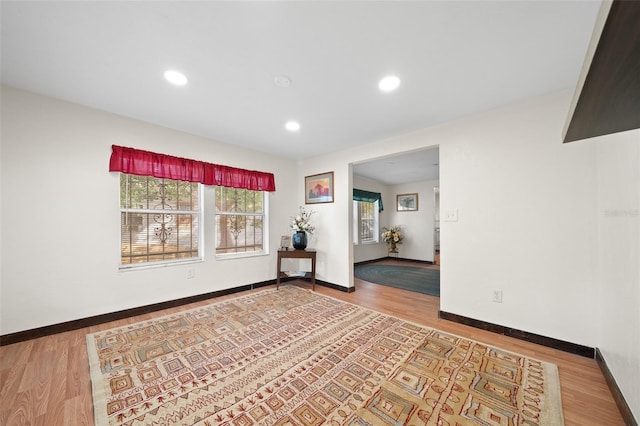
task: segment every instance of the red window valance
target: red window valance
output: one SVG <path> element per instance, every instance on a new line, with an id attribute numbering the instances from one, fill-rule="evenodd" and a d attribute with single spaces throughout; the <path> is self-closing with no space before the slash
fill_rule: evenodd
<path id="1" fill-rule="evenodd" d="M 261 191 L 275 191 L 275 179 L 272 173 L 248 170 L 187 159 L 141 150 L 113 145 L 110 161 L 109 171 L 177 180 L 202 183 L 206 185 L 211 185 L 247 189 Z"/>

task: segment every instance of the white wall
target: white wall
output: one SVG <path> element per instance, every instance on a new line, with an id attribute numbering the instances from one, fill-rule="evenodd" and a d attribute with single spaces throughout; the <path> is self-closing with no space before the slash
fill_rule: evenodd
<path id="1" fill-rule="evenodd" d="M 466 120 L 464 127 L 457 128 L 441 151 L 441 212 L 458 209 L 458 222 L 441 221 L 442 274 L 444 282 L 441 303 L 442 310 L 571 342 L 593 346 L 595 342 L 593 311 L 594 307 L 595 213 L 594 147 L 583 144 L 562 144 L 560 137 L 569 97 L 554 95 Z M 498 304 L 491 301 L 491 288 L 503 289 L 504 303 Z"/>
<path id="2" fill-rule="evenodd" d="M 352 215 L 352 183 L 351 168 L 348 163 L 332 164 L 328 163 L 324 156 L 298 162 L 298 171 L 297 188 L 292 199 L 296 200 L 297 205 L 305 206 L 305 198 L 304 177 L 334 171 L 334 202 L 306 205 L 306 208 L 315 212 L 313 218 L 316 231 L 309 244 L 309 248 L 317 249 L 317 259 L 316 272 L 319 279 L 344 287 L 353 287 L 353 269 L 352 230 L 349 219 Z"/>
<path id="3" fill-rule="evenodd" d="M 640 419 L 640 225 L 640 129 L 581 142 L 595 145 L 597 155 L 597 192 L 598 196 L 597 221 L 598 238 L 597 289 L 596 293 L 598 334 L 597 343 L 609 367 L 633 412 L 636 419 Z"/>
<path id="4" fill-rule="evenodd" d="M 298 208 L 290 194 L 296 191 L 297 166 L 294 162 L 64 102 L 2 86 L 1 136 L 2 144 L 2 208 L 1 335 L 9 333 L 120 310 L 263 281 L 275 278 L 275 251 L 279 244 L 279 236 L 288 234 L 288 219 Z M 246 259 L 216 261 L 214 257 L 212 188 L 205 189 L 205 261 L 193 264 L 123 272 L 119 272 L 119 176 L 108 172 L 111 144 L 126 146 L 238 167 L 275 173 L 277 191 L 270 195 L 270 255 Z M 187 267 L 195 268 L 195 278 L 187 279 Z"/>
<path id="5" fill-rule="evenodd" d="M 401 225 L 405 235 L 403 243 L 399 247 L 399 257 L 407 259 L 434 262 L 435 258 L 434 245 L 435 196 L 434 188 L 438 186 L 438 181 L 423 181 L 391 186 L 393 204 L 391 208 L 392 213 L 390 225 Z M 403 211 L 397 212 L 395 204 L 397 194 L 418 193 L 418 211 Z"/>

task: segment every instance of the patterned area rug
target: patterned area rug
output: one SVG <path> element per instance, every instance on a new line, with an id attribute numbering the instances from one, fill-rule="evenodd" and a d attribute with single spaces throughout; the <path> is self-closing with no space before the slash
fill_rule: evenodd
<path id="1" fill-rule="evenodd" d="M 278 290 L 265 290 L 154 320 L 87 335 L 94 402 L 95 421 L 97 425 L 439 425 L 563 425 L 557 366 L 436 330 L 291 286 L 285 286 Z"/>

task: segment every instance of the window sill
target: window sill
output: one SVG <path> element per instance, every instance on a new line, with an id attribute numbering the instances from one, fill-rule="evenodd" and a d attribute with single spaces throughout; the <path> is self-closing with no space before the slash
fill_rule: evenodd
<path id="1" fill-rule="evenodd" d="M 119 265 L 119 271 L 122 272 L 135 271 L 140 270 L 161 268 L 177 266 L 190 264 L 199 263 L 203 262 L 203 258 L 199 257 L 197 258 L 168 262 L 145 263 L 143 264 Z"/>
<path id="2" fill-rule="evenodd" d="M 216 260 L 227 260 L 247 258 L 266 256 L 270 254 L 264 251 L 257 251 L 255 252 L 230 253 L 222 254 L 216 254 L 215 257 Z"/>

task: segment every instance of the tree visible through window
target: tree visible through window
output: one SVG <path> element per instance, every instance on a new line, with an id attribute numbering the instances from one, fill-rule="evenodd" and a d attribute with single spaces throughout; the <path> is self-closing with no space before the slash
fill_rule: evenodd
<path id="1" fill-rule="evenodd" d="M 201 206 L 199 184 L 147 176 L 138 176 L 121 173 L 120 178 L 121 240 L 121 265 L 129 265 L 162 262 L 172 262 L 195 258 L 199 258 L 199 229 Z"/>
<path id="2" fill-rule="evenodd" d="M 221 254 L 255 252 L 264 252 L 265 199 L 264 192 L 224 187 L 216 187 L 216 254 Z"/>

